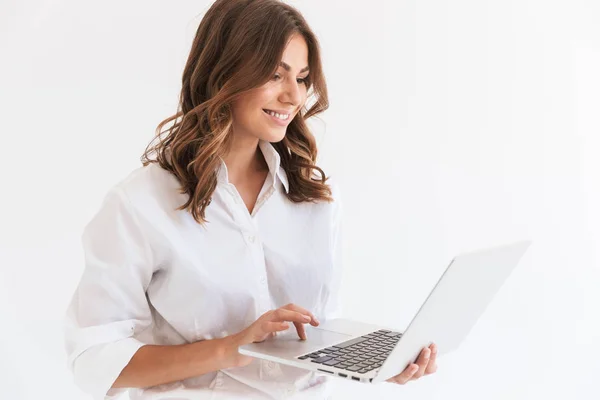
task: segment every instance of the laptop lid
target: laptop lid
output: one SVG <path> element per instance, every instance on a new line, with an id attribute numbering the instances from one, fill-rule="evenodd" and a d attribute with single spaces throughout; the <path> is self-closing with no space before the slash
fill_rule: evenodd
<path id="1" fill-rule="evenodd" d="M 437 346 L 439 355 L 455 350 L 467 335 L 512 271 L 530 245 L 532 241 L 520 241 L 515 243 L 461 254 L 453 259 L 405 331 L 394 349 L 382 366 L 373 383 L 384 381 L 401 372 L 411 363 L 415 361 L 422 349 L 434 342 Z"/>

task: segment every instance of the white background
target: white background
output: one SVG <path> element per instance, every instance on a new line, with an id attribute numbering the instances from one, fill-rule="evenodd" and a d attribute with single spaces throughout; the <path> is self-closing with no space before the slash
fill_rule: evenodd
<path id="1" fill-rule="evenodd" d="M 599 399 L 600 275 L 600 138 L 600 7 L 597 1 L 550 0 L 358 1 L 292 1 L 301 10 L 321 41 L 332 106 L 314 125 L 326 171 L 340 180 L 345 199 L 345 275 L 341 294 L 348 317 L 404 328 L 452 257 L 459 253 L 526 238 L 534 243 L 459 350 L 439 360 L 439 372 L 405 386 L 383 384 L 372 386 L 340 381 L 340 398 L 423 399 Z M 196 29 L 209 1 L 33 1 L 1 0 L 0 7 L 0 111 L 2 119 L 0 237 L 0 397 L 4 399 L 86 399 L 71 381 L 62 344 L 62 317 L 82 271 L 81 230 L 98 208 L 107 189 L 139 165 L 139 157 L 160 121 L 176 112 L 181 74 Z"/>

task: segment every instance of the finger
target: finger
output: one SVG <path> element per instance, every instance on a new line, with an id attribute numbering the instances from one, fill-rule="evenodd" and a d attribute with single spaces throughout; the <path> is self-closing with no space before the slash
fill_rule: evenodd
<path id="1" fill-rule="evenodd" d="M 428 375 L 436 372 L 437 368 L 436 358 L 437 356 L 437 346 L 433 343 L 430 347 L 431 351 L 431 354 L 429 362 L 425 371 L 425 375 Z"/>
<path id="2" fill-rule="evenodd" d="M 311 317 L 311 322 L 310 320 L 311 325 L 316 326 L 320 323 L 316 318 L 313 313 L 304 308 L 292 303 L 290 303 L 285 306 L 281 308 L 287 309 L 298 312 L 304 315 L 307 315 Z"/>
<path id="3" fill-rule="evenodd" d="M 272 317 L 276 320 L 292 321 L 301 340 L 306 340 L 306 334 L 305 329 L 303 324 L 310 322 L 311 318 L 310 316 L 294 311 L 281 308 L 275 311 Z"/>
<path id="4" fill-rule="evenodd" d="M 276 336 L 277 332 L 285 330 L 289 328 L 289 324 L 282 322 L 262 321 L 262 323 L 258 324 L 258 332 L 254 332 L 252 338 L 252 342 L 256 343 L 260 343 L 265 341 L 270 337 Z"/>
<path id="5" fill-rule="evenodd" d="M 418 369 L 418 365 L 414 364 L 410 364 L 410 365 L 406 367 L 404 371 L 400 374 L 393 377 L 386 381 L 394 383 L 398 384 L 402 384 L 402 385 L 411 380 L 413 375 Z"/>
<path id="6" fill-rule="evenodd" d="M 420 355 L 417 361 L 418 369 L 412 377 L 414 380 L 418 379 L 422 377 L 429 362 L 431 352 L 429 348 L 427 347 L 422 350 Z"/>
<path id="7" fill-rule="evenodd" d="M 294 322 L 294 324 L 298 333 L 299 337 L 303 340 L 305 340 L 307 339 L 305 329 L 303 324 L 302 323 Z"/>
<path id="8" fill-rule="evenodd" d="M 289 327 L 289 323 L 280 321 L 267 321 L 263 326 L 263 330 L 265 334 L 270 333 L 274 333 L 287 330 Z"/>
<path id="9" fill-rule="evenodd" d="M 281 322 L 285 321 L 301 323 L 309 323 L 311 320 L 311 316 L 295 311 L 282 308 L 278 308 L 280 309 L 275 310 L 272 315 L 271 320 Z"/>

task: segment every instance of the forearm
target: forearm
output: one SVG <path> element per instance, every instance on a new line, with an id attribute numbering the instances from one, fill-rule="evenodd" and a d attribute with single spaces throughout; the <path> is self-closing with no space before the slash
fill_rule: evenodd
<path id="1" fill-rule="evenodd" d="M 189 344 L 179 345 L 145 345 L 138 350 L 113 384 L 112 388 L 143 388 L 177 381 L 233 366 L 237 350 L 227 338 L 219 339 L 205 340 Z"/>

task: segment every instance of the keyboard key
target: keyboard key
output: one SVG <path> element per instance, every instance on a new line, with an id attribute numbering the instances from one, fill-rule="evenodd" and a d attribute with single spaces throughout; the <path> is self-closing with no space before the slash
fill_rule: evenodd
<path id="1" fill-rule="evenodd" d="M 338 344 L 336 344 L 335 347 L 344 348 L 350 347 L 351 346 L 357 343 L 359 343 L 366 340 L 364 337 L 359 337 L 354 339 Z"/>
<path id="2" fill-rule="evenodd" d="M 321 356 L 323 357 L 316 358 L 311 361 L 317 363 L 322 363 L 324 362 L 332 359 L 332 357 L 328 356 Z"/>

